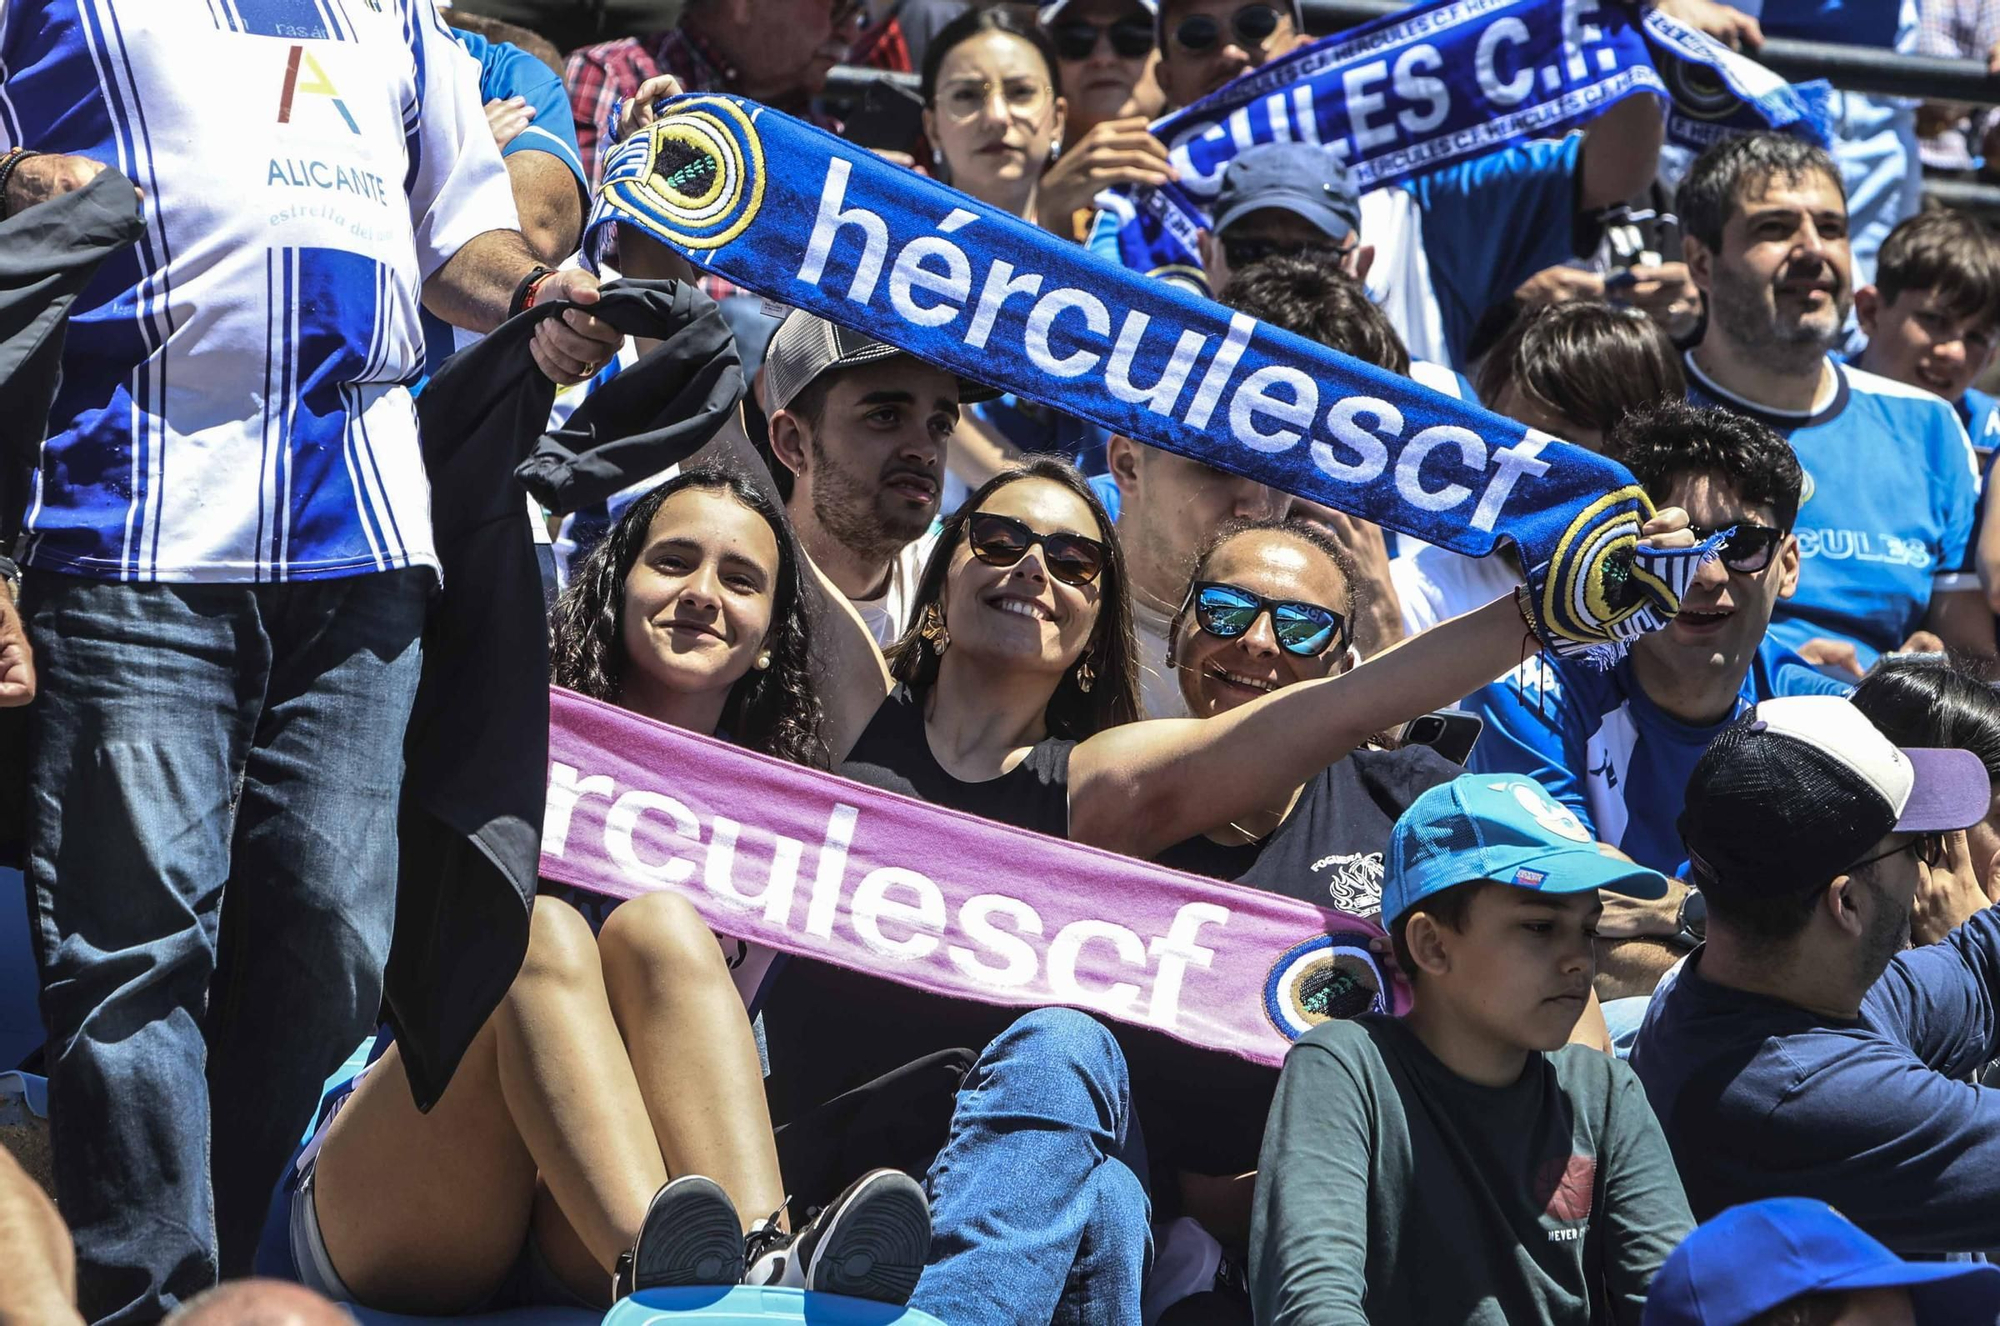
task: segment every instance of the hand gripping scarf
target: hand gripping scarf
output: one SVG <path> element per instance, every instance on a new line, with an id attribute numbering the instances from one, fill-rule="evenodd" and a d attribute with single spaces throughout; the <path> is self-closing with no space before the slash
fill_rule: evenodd
<path id="1" fill-rule="evenodd" d="M 662 103 L 660 119 L 612 151 L 585 239 L 586 254 L 602 254 L 618 224 L 636 228 L 733 283 L 865 333 L 932 363 L 1143 441 L 1461 553 L 1483 557 L 1510 539 L 1528 572 L 1535 628 L 1550 648 L 1607 662 L 1633 637 L 1666 624 L 1699 563 L 1719 541 L 1677 554 L 1638 549 L 1639 531 L 1653 507 L 1627 470 L 1609 460 L 1216 304 L 1173 283 L 1147 279 L 976 200 L 757 103 L 721 95 L 690 95 Z"/>
<path id="2" fill-rule="evenodd" d="M 1151 131 L 1167 145 L 1180 180 L 1166 187 L 1110 189 L 1097 200 L 1117 221 L 1120 262 L 1137 271 L 1203 285 L 1196 242 L 1230 160 L 1253 145 L 1287 140 L 1322 144 L 1346 163 L 1358 192 L 1384 187 L 1526 140 L 1560 136 L 1636 93 L 1668 98 L 1668 140 L 1696 150 L 1728 134 L 1765 130 L 1791 131 L 1825 146 L 1828 90 L 1824 84 L 1790 85 L 1767 69 L 1655 10 L 1637 22 L 1625 6 L 1594 0 L 1437 0 L 1313 43 L 1248 73 L 1210 96 L 1153 124 Z"/>

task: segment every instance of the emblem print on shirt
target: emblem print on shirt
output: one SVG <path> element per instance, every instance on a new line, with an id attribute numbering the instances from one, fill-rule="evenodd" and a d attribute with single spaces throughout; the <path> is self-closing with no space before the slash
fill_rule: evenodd
<path id="1" fill-rule="evenodd" d="M 296 93 L 327 97 L 350 131 L 358 136 L 362 131 L 332 82 L 315 58 L 300 45 L 294 44 L 289 49 L 285 76 L 277 118 L 277 123 L 291 124 Z M 301 66 L 307 71 L 307 81 L 301 81 Z"/>
<path id="2" fill-rule="evenodd" d="M 1588 1220 L 1593 1206 L 1596 1163 L 1594 1157 L 1573 1154 L 1567 1157 L 1552 1157 L 1537 1172 L 1534 1197 L 1549 1218 L 1563 1222 Z M 1556 1231 L 1552 1236 L 1570 1234 L 1575 1231 Z"/>
<path id="3" fill-rule="evenodd" d="M 1382 852 L 1330 854 L 1313 862 L 1310 869 L 1315 875 L 1327 870 L 1325 885 L 1330 906 L 1354 915 L 1366 915 L 1379 911 L 1384 870 Z"/>

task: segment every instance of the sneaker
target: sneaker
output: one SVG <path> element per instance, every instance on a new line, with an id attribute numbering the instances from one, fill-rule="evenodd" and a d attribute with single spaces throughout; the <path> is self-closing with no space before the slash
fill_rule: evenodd
<path id="1" fill-rule="evenodd" d="M 892 1169 L 879 1169 L 861 1177 L 796 1234 L 785 1234 L 771 1221 L 761 1222 L 746 1238 L 751 1266 L 746 1283 L 788 1286 L 899 1305 L 907 1304 L 928 1256 L 931 1230 L 927 1200 L 920 1185 L 908 1175 Z"/>
<path id="2" fill-rule="evenodd" d="M 745 1269 L 745 1244 L 738 1212 L 724 1190 L 712 1180 L 698 1175 L 686 1175 L 668 1182 L 652 1199 L 633 1248 L 620 1255 L 614 1279 L 614 1299 L 622 1299 L 642 1289 L 688 1286 L 725 1286 L 740 1283 Z"/>

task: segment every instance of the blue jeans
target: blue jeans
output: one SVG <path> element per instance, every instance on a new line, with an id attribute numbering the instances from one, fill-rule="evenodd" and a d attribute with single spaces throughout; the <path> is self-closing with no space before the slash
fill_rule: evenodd
<path id="1" fill-rule="evenodd" d="M 271 1190 L 315 1108 L 323 1080 L 376 1022 L 394 920 L 397 816 L 404 731 L 416 689 L 431 572 L 408 570 L 285 585 L 109 583 L 44 572 L 30 577 L 25 606 L 41 684 L 32 723 L 29 889 L 48 1043 L 53 1159 L 62 1211 L 75 1236 L 81 1309 L 94 1322 L 152 1322 L 226 1273 L 247 1273 Z"/>
<path id="2" fill-rule="evenodd" d="M 1075 1009 L 1042 1009 L 1024 1015 L 986 1048 L 960 1087 L 948 1142 L 931 1169 L 928 1181 L 934 1229 L 931 1256 L 910 1305 L 956 1326 L 1045 1321 L 1061 1326 L 1121 1326 L 1139 1323 L 1141 1287 L 1152 1256 L 1150 1204 L 1140 1176 L 1144 1169 L 1125 1059 L 1106 1027 Z"/>

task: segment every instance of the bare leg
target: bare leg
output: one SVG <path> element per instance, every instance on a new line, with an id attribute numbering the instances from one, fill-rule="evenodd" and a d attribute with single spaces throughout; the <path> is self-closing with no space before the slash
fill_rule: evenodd
<path id="1" fill-rule="evenodd" d="M 675 1176 L 699 1172 L 720 1184 L 735 1204 L 746 1227 L 778 1210 L 785 1198 L 755 1040 L 719 945 L 692 905 L 679 895 L 656 893 L 626 902 L 613 912 L 598 936 L 606 989 L 668 1169 Z"/>
<path id="2" fill-rule="evenodd" d="M 513 1264 L 530 1227 L 539 1171 L 591 1261 L 551 1257 L 554 1267 L 580 1294 L 607 1295 L 614 1260 L 635 1238 L 648 1201 L 666 1179 L 665 1166 L 605 994 L 594 938 L 583 918 L 567 905 L 545 898 L 536 901 L 527 959 L 508 995 L 475 1042 L 442 1099 L 427 1116 L 416 1111 L 399 1059 L 393 1050 L 373 1070 L 335 1122 L 315 1167 L 316 1207 L 331 1261 L 347 1285 L 369 1305 L 405 1311 L 458 1311 L 484 1297 Z M 544 1252 L 573 1248 L 575 1240 L 549 1239 Z"/>
<path id="3" fill-rule="evenodd" d="M 75 1308 L 75 1272 L 73 1247 L 69 1232 L 47 1196 L 5 1148 L 0 1148 L 0 1249 L 6 1249 L 5 1271 L 0 1271 L 0 1326 L 81 1326 L 83 1319 Z"/>

